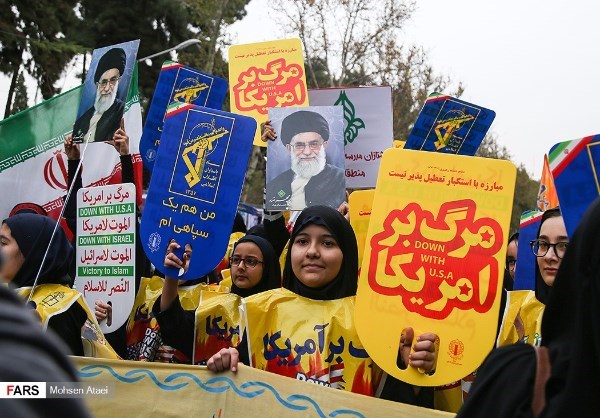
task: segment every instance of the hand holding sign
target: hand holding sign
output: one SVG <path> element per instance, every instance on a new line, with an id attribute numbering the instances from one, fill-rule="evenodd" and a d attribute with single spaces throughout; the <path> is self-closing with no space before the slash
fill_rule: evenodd
<path id="1" fill-rule="evenodd" d="M 190 244 L 186 244 L 183 252 L 176 251 L 181 249 L 181 246 L 173 239 L 169 244 L 167 248 L 167 252 L 165 256 L 164 265 L 166 267 L 174 268 L 179 270 L 179 276 L 183 274 L 188 270 L 192 252 L 192 248 Z"/>

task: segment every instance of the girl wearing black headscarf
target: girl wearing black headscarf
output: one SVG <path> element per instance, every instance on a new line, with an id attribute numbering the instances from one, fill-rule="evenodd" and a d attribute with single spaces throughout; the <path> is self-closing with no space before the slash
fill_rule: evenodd
<path id="1" fill-rule="evenodd" d="M 281 286 L 281 276 L 279 264 L 273 248 L 267 240 L 261 237 L 252 235 L 245 235 L 235 245 L 230 259 L 232 284 L 231 293 L 244 297 L 268 290 L 277 288 Z M 165 277 L 163 293 L 155 302 L 152 309 L 160 327 L 162 337 L 164 342 L 183 352 L 188 358 L 192 359 L 195 330 L 195 310 L 184 310 L 181 305 L 177 291 L 178 281 L 169 277 Z M 183 262 L 171 251 L 179 247 L 176 242 L 172 242 L 169 247 L 169 252 L 165 259 L 165 265 L 178 268 L 185 268 L 191 256 L 191 248 L 187 245 Z M 246 344 L 242 342 L 240 346 L 244 353 Z"/>
<path id="2" fill-rule="evenodd" d="M 587 211 L 569 243 L 568 249 L 564 255 L 547 301 L 542 323 L 542 346 L 549 351 L 549 362 L 543 361 L 543 356 L 538 356 L 534 348 L 526 344 L 518 344 L 494 350 L 485 361 L 479 371 L 468 398 L 458 416 L 515 417 L 541 416 L 546 417 L 597 417 L 597 397 L 600 392 L 599 373 L 600 333 L 597 328 L 596 321 L 600 299 L 600 216 L 600 199 L 596 199 Z M 535 375 L 545 368 L 551 368 L 548 381 Z"/>
<path id="3" fill-rule="evenodd" d="M 544 212 L 541 219 L 537 237 L 532 243 L 532 252 L 536 255 L 535 282 L 535 289 L 536 297 L 541 303 L 546 304 L 549 298 L 556 275 L 569 240 L 567 236 L 566 228 L 559 208 L 552 208 Z"/>
<path id="4" fill-rule="evenodd" d="M 295 224 L 290 241 L 290 249 L 287 254 L 283 275 L 283 287 L 301 296 L 316 300 L 333 300 L 356 295 L 358 283 L 358 249 L 355 235 L 349 223 L 338 211 L 326 206 L 312 206 L 302 211 Z M 311 225 L 317 225 L 326 229 L 332 237 L 339 248 L 343 257 L 340 261 L 340 265 L 332 280 L 322 285 L 313 281 L 310 286 L 304 283 L 297 276 L 311 276 L 311 262 L 307 260 L 302 260 L 300 252 L 295 250 L 298 255 L 294 261 L 292 249 L 304 248 L 307 244 L 304 230 Z M 326 266 L 328 260 L 324 260 L 314 263 L 312 270 L 318 271 L 320 266 Z M 325 270 L 328 267 L 320 267 Z M 330 245 L 325 242 L 324 246 Z"/>
<path id="5" fill-rule="evenodd" d="M 281 273 L 277 257 L 271 244 L 265 239 L 259 236 L 251 235 L 246 235 L 235 244 L 232 255 L 230 259 L 232 278 L 232 283 L 231 292 L 242 297 L 247 297 L 265 291 L 281 287 Z M 252 244 L 258 248 L 263 260 L 253 267 L 246 265 L 245 255 L 242 250 L 245 248 L 252 248 Z M 262 267 L 262 274 L 257 284 L 253 284 L 250 275 L 253 270 L 257 268 L 259 263 Z M 255 259 L 259 261 L 257 255 L 250 254 L 250 260 Z M 250 245 L 240 245 L 249 243 Z"/>
<path id="6" fill-rule="evenodd" d="M 83 355 L 83 348 L 81 338 L 81 329 L 87 318 L 86 312 L 80 304 L 84 302 L 81 294 L 70 288 L 72 281 L 69 271 L 74 255 L 74 251 L 63 229 L 58 227 L 52 240 L 52 235 L 57 223 L 49 217 L 25 212 L 8 218 L 3 221 L 0 231 L 0 246 L 5 262 L 0 271 L 0 276 L 16 288 L 23 288 L 19 293 L 27 297 L 39 271 L 39 275 L 32 300 L 42 300 L 47 296 L 52 298 L 56 290 L 47 285 L 60 285 L 60 292 L 66 294 L 59 298 L 55 297 L 52 304 L 48 303 L 48 308 L 39 303 L 35 310 L 40 314 L 43 324 L 53 330 L 67 345 L 73 355 Z M 61 309 L 50 309 L 51 306 L 56 307 L 60 306 Z"/>
<path id="7" fill-rule="evenodd" d="M 546 306 L 542 326 L 542 345 L 549 348 L 552 372 L 545 388 L 546 408 L 543 415 L 549 417 L 587 417 L 598 416 L 598 395 L 600 391 L 600 332 L 597 320 L 600 316 L 600 227 L 600 199 L 596 199 L 587 211 L 576 230 L 562 262 Z"/>
<path id="8" fill-rule="evenodd" d="M 287 254 L 283 275 L 283 287 L 306 298 L 323 301 L 331 301 L 355 296 L 358 284 L 358 248 L 355 234 L 349 222 L 337 210 L 324 206 L 312 206 L 303 210 L 296 221 L 290 240 L 290 248 Z M 422 406 L 433 407 L 433 388 L 417 388 L 388 376 L 381 394 L 381 398 Z M 430 371 L 434 364 L 433 341 L 436 337 L 432 334 L 424 334 L 414 346 L 414 351 L 409 359 L 406 355 L 405 364 Z M 210 359 L 207 365 L 213 372 L 228 369 L 237 370 L 238 353 L 233 349 L 224 349 Z M 412 344 L 412 337 L 407 344 L 409 348 Z M 311 312 L 306 312 L 307 317 L 311 317 Z M 300 323 L 304 318 L 297 318 Z M 345 320 L 352 321 L 352 317 Z"/>

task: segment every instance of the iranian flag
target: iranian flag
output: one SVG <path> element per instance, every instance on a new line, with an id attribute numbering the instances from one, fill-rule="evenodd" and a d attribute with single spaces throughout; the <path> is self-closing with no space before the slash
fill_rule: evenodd
<path id="1" fill-rule="evenodd" d="M 17 205 L 36 204 L 42 206 L 51 218 L 58 219 L 63 205 L 63 197 L 67 192 L 67 160 L 63 146 L 64 138 L 72 131 L 83 88 L 79 86 L 8 118 L 0 122 L 0 188 L 3 196 L 0 200 L 0 221 L 6 218 Z M 84 144 L 80 144 L 83 157 L 82 178 L 84 187 L 121 183 L 121 166 L 118 153 L 111 145 L 104 143 L 90 143 L 83 155 Z M 130 152 L 133 158 L 138 198 L 138 205 L 141 201 L 141 189 L 142 165 L 139 153 L 139 142 L 142 131 L 142 122 L 138 91 L 137 70 L 136 66 L 131 82 L 127 98 L 124 115 L 125 129 L 130 138 Z"/>

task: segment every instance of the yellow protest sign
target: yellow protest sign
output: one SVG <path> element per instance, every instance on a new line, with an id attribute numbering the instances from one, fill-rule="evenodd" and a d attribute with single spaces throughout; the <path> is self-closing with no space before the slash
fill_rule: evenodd
<path id="1" fill-rule="evenodd" d="M 406 141 L 404 140 L 394 140 L 393 143 L 393 148 L 403 149 L 406 143 Z"/>
<path id="2" fill-rule="evenodd" d="M 286 289 L 274 289 L 245 298 L 248 315 L 248 337 L 253 367 L 324 387 L 330 387 L 372 396 L 376 393 L 382 374 L 380 369 L 375 366 L 362 346 L 352 321 L 354 309 L 354 297 L 323 301 L 304 298 Z"/>
<path id="3" fill-rule="evenodd" d="M 508 292 L 506 306 L 501 327 L 497 339 L 497 347 L 522 342 L 535 346 L 540 346 L 541 342 L 541 323 L 545 305 L 538 301 L 535 296 L 535 292 L 530 290 L 519 290 Z"/>
<path id="4" fill-rule="evenodd" d="M 350 217 L 350 222 L 357 239 L 358 249 L 359 267 L 362 266 L 362 261 L 366 240 L 370 218 L 373 200 L 375 192 L 373 188 L 369 190 L 358 190 L 351 193 L 349 197 Z"/>
<path id="5" fill-rule="evenodd" d="M 308 106 L 308 98 L 301 39 L 289 39 L 230 46 L 229 51 L 229 71 L 231 112 L 254 117 L 260 125 L 268 119 L 268 108 L 296 106 Z M 260 131 L 255 134 L 254 146 L 267 146 L 260 138 Z"/>
<path id="6" fill-rule="evenodd" d="M 508 161 L 396 149 L 389 149 L 384 152 L 379 172 L 356 302 L 356 326 L 362 343 L 374 362 L 396 378 L 420 386 L 440 386 L 460 379 L 476 369 L 494 345 L 499 309 L 506 249 L 517 168 Z M 426 375 L 411 367 L 402 370 L 397 365 L 399 344 L 402 331 L 408 327 L 414 328 L 416 336 L 426 332 L 435 332 L 439 338 L 437 367 L 433 375 Z"/>
<path id="7" fill-rule="evenodd" d="M 209 358 L 223 348 L 234 347 L 238 346 L 244 331 L 243 321 L 239 309 L 241 305 L 241 298 L 237 295 L 229 293 L 213 292 L 202 292 L 201 301 L 195 312 L 195 322 L 196 326 L 193 353 L 194 351 L 194 364 L 206 364 Z"/>

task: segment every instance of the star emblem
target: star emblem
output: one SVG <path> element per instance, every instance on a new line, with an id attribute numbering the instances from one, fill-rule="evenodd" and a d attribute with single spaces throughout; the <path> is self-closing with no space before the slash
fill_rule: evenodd
<path id="1" fill-rule="evenodd" d="M 471 287 L 466 283 L 461 286 L 459 286 L 461 296 L 462 295 L 468 296 L 471 289 Z"/>
<path id="2" fill-rule="evenodd" d="M 494 236 L 487 230 L 480 234 L 482 238 L 482 241 L 487 242 L 491 242 L 491 238 Z"/>

